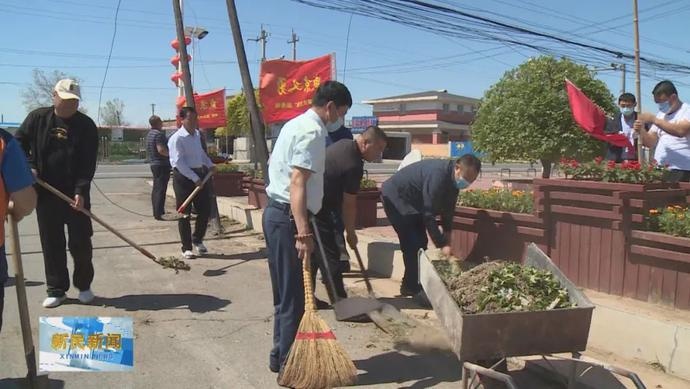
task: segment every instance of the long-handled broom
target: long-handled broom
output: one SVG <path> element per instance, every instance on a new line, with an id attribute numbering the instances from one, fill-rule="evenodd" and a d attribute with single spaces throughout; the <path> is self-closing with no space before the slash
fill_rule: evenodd
<path id="1" fill-rule="evenodd" d="M 356 380 L 357 370 L 349 356 L 337 341 L 333 332 L 326 322 L 318 315 L 311 286 L 310 268 L 310 253 L 305 256 L 303 263 L 303 270 L 305 301 L 305 311 L 300 323 L 294 342 L 290 350 L 280 382 L 281 385 L 301 389 L 317 389 L 352 385 Z"/>

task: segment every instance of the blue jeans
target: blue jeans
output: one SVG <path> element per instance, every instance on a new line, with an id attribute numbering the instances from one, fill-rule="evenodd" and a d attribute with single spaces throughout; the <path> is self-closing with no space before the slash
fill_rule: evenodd
<path id="1" fill-rule="evenodd" d="M 273 347 L 270 353 L 269 361 L 271 369 L 276 371 L 284 365 L 291 346 L 294 341 L 301 318 L 304 312 L 304 297 L 302 263 L 298 258 L 295 241 L 296 228 L 290 214 L 289 204 L 278 203 L 270 200 L 269 204 L 264 212 L 262 222 L 268 254 L 268 262 L 273 293 L 274 319 Z"/>

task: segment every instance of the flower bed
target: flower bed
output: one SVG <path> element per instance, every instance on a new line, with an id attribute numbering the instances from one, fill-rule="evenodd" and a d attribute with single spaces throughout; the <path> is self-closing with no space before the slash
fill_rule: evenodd
<path id="1" fill-rule="evenodd" d="M 661 183 L 667 171 L 667 168 L 652 164 L 643 167 L 638 161 L 628 161 L 618 164 L 613 161 L 605 161 L 600 157 L 591 162 L 586 162 L 582 163 L 575 160 L 562 159 L 559 166 L 561 171 L 565 174 L 566 179 L 620 183 L 639 184 Z"/>
<path id="2" fill-rule="evenodd" d="M 499 211 L 517 213 L 526 213 L 531 214 L 533 211 L 534 198 L 532 192 L 519 190 L 499 189 L 492 188 L 487 190 L 468 190 L 460 192 L 458 200 L 458 205 L 468 207 L 494 210 Z"/>
<path id="3" fill-rule="evenodd" d="M 243 179 L 245 174 L 239 170 L 237 165 L 230 163 L 216 164 L 216 173 L 213 178 L 214 189 L 217 196 L 227 196 L 225 197 L 241 196 L 245 195 L 243 187 Z"/>
<path id="4" fill-rule="evenodd" d="M 360 183 L 360 190 L 357 195 L 357 203 L 356 226 L 358 228 L 363 228 L 372 227 L 377 225 L 377 212 L 378 202 L 380 201 L 381 193 L 375 181 L 367 178 L 363 178 Z"/>
<path id="5" fill-rule="evenodd" d="M 543 251 L 548 251 L 547 241 L 542 219 L 533 214 L 534 200 L 531 192 L 502 189 L 490 189 L 488 190 L 474 190 L 461 192 L 454 215 L 451 245 L 456 255 L 471 261 L 481 261 L 484 257 L 497 258 L 503 258 L 519 261 L 523 260 L 529 242 L 535 242 Z"/>

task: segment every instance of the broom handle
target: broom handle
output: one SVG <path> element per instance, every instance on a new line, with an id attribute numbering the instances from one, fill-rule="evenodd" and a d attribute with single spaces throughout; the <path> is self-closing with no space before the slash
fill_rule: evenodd
<path id="1" fill-rule="evenodd" d="M 180 206 L 176 211 L 180 214 L 184 213 L 186 208 L 193 200 L 196 196 L 201 190 L 210 177 L 212 176 L 213 172 L 209 171 L 200 183 Z"/>
<path id="2" fill-rule="evenodd" d="M 304 286 L 305 306 L 305 311 L 314 312 L 316 311 L 316 307 L 312 290 L 311 275 L 311 258 L 310 260 L 311 253 L 307 252 L 303 260 L 303 282 Z"/>
<path id="3" fill-rule="evenodd" d="M 85 208 L 82 207 L 78 210 L 95 221 L 114 234 L 147 257 L 153 260 L 157 260 L 156 256 L 149 252 L 149 251 L 138 245 L 126 237 L 95 215 Z M 37 183 L 47 190 L 57 196 L 71 205 L 74 204 L 74 200 L 70 198 L 60 191 L 39 178 L 36 178 Z"/>

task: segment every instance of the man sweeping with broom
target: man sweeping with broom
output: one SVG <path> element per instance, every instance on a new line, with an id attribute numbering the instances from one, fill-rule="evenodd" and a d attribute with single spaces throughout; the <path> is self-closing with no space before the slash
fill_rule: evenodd
<path id="1" fill-rule="evenodd" d="M 356 371 L 352 362 L 337 345 L 333 334 L 318 316 L 315 310 L 309 274 L 311 255 L 314 249 L 314 236 L 311 230 L 309 217 L 320 211 L 323 195 L 323 178 L 325 166 L 325 145 L 329 126 L 340 125 L 339 119 L 343 118 L 352 104 L 352 97 L 346 86 L 336 81 L 328 81 L 319 86 L 312 100 L 312 107 L 304 113 L 285 124 L 274 146 L 269 165 L 269 184 L 266 190 L 270 202 L 263 215 L 263 228 L 268 251 L 268 260 L 273 293 L 274 313 L 274 334 L 269 366 L 270 370 L 279 373 L 278 384 L 282 386 L 305 388 L 317 388 L 347 385 L 353 381 Z"/>

